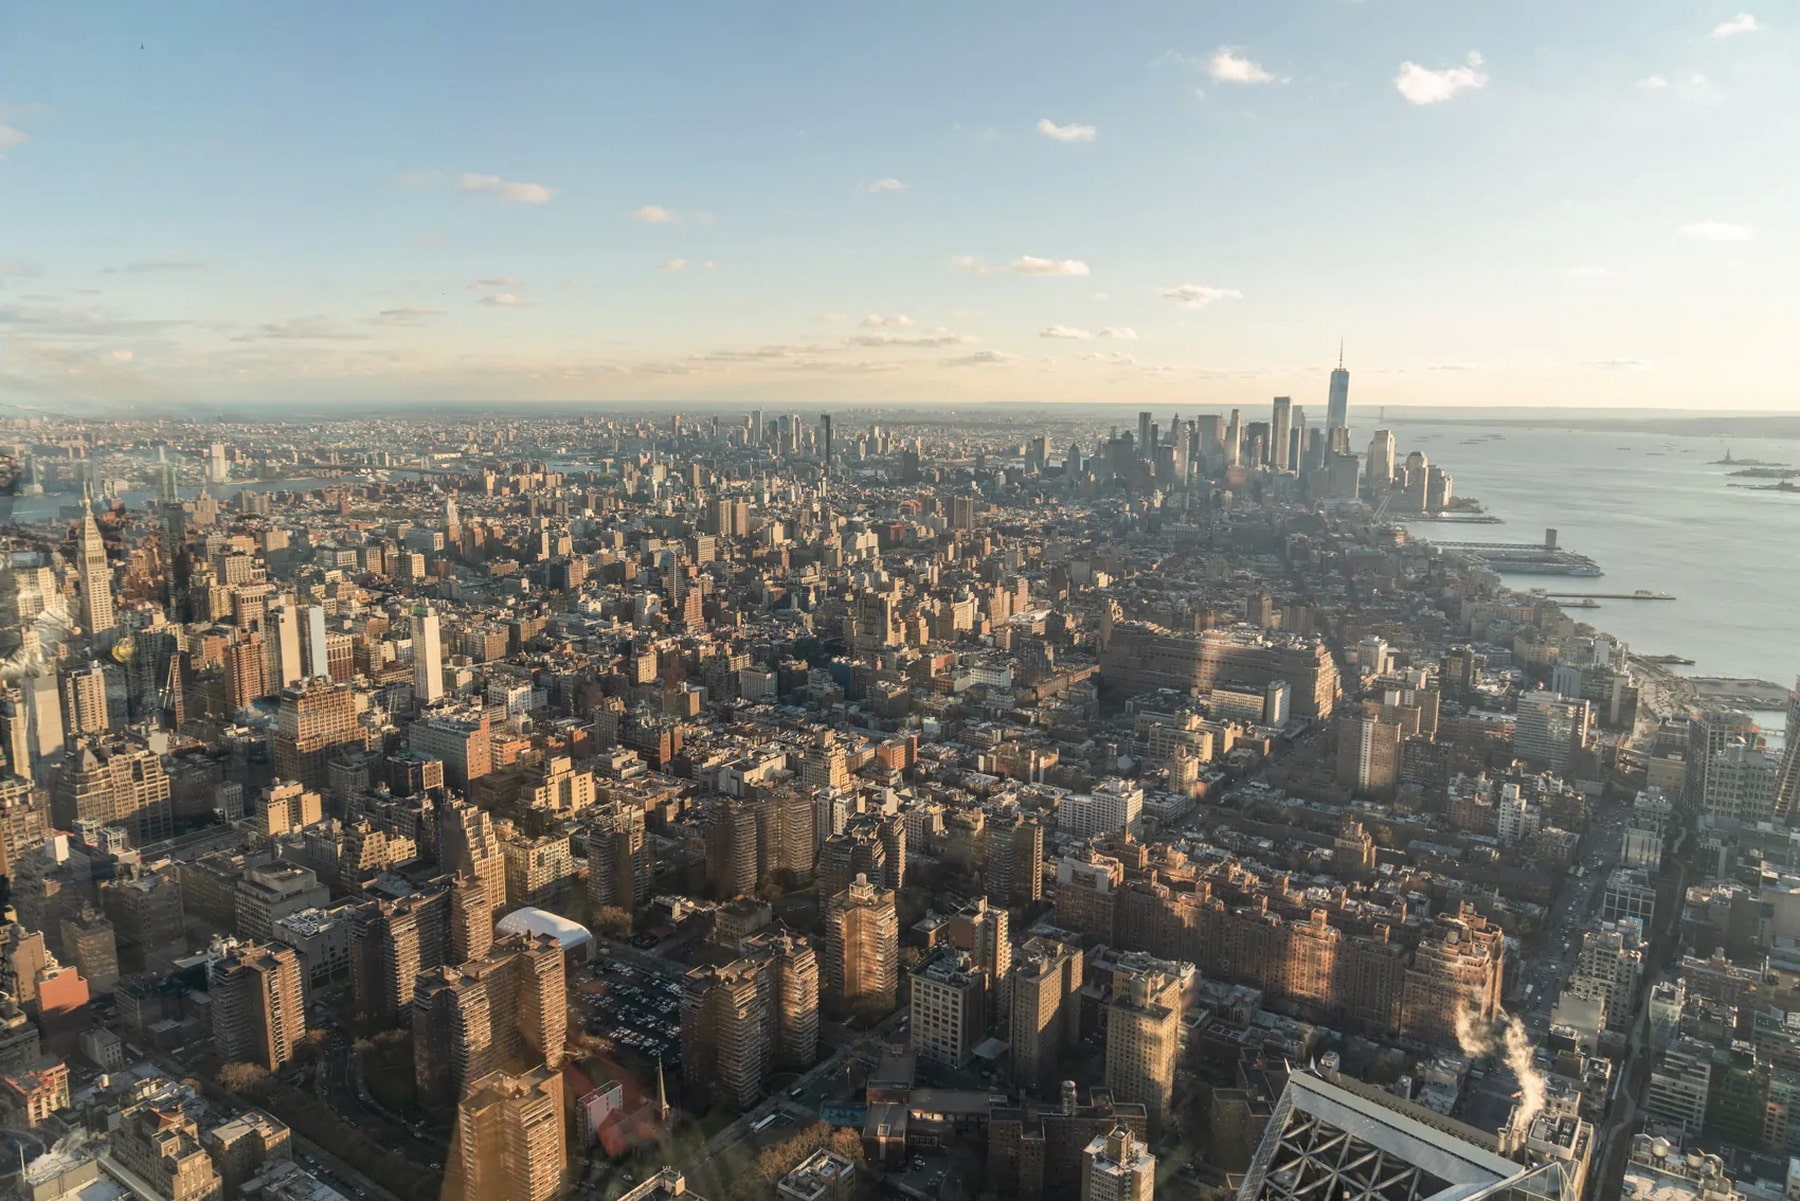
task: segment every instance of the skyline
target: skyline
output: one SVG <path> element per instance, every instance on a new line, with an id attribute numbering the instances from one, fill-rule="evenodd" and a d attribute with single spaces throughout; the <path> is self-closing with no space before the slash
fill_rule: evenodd
<path id="1" fill-rule="evenodd" d="M 1151 3 L 1095 38 L 1088 12 L 1063 3 L 1010 13 L 928 5 L 893 14 L 797 7 L 634 9 L 605 20 L 574 4 L 501 15 L 465 7 L 424 25 L 422 7 L 208 12 L 120 7 L 9 10 L 0 26 L 0 400 L 26 408 L 518 400 L 628 404 L 862 405 L 997 402 L 1258 408 L 1285 394 L 1323 421 L 1327 375 L 1345 339 L 1353 418 L 1381 405 L 1792 410 L 1775 356 L 1797 257 L 1784 201 L 1795 183 L 1794 142 L 1758 116 L 1793 100 L 1790 26 L 1737 2 L 1655 14 L 1625 3 L 1480 7 L 1324 1 L 1215 13 Z"/>

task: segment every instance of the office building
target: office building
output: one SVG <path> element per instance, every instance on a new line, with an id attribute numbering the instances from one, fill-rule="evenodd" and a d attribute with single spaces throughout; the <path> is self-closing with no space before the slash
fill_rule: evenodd
<path id="1" fill-rule="evenodd" d="M 261 794 L 257 809 L 257 831 L 270 840 L 300 831 L 323 820 L 323 799 L 318 792 L 307 788 L 299 782 L 276 779 Z"/>
<path id="2" fill-rule="evenodd" d="M 276 776 L 299 783 L 307 790 L 321 793 L 328 788 L 328 761 L 342 748 L 367 749 L 367 739 L 358 714 L 356 694 L 349 685 L 314 678 L 297 687 L 281 689 L 275 734 L 273 741 Z"/>
<path id="3" fill-rule="evenodd" d="M 249 943 L 238 945 L 211 963 L 207 977 L 212 1009 L 212 1034 L 217 1053 L 224 1061 L 256 1063 L 274 1073 L 290 1060 L 307 1030 L 301 965 L 295 950 L 284 945 Z"/>
<path id="4" fill-rule="evenodd" d="M 1276 397 L 1273 402 L 1267 454 L 1268 465 L 1272 470 L 1280 472 L 1289 470 L 1292 465 L 1289 459 L 1289 447 L 1292 431 L 1292 400 L 1287 397 Z"/>
<path id="5" fill-rule="evenodd" d="M 82 501 L 82 515 L 77 549 L 80 592 L 79 622 L 85 632 L 98 639 L 106 635 L 116 626 L 110 566 L 103 539 L 93 515 L 91 500 L 84 486 Z"/>
<path id="6" fill-rule="evenodd" d="M 237 935 L 248 940 L 262 941 L 274 937 L 275 923 L 303 910 L 321 908 L 329 903 L 330 892 L 311 869 L 290 861 L 279 860 L 247 867 L 236 886 L 235 909 Z"/>
<path id="7" fill-rule="evenodd" d="M 422 604 L 414 608 L 412 615 L 414 682 L 414 698 L 417 705 L 424 707 L 437 703 L 444 695 L 442 647 L 439 616 L 430 604 Z"/>
<path id="8" fill-rule="evenodd" d="M 102 910 L 112 924 L 123 972 L 167 971 L 169 961 L 187 951 L 181 887 L 173 874 L 149 873 L 103 882 L 99 889 Z"/>
<path id="9" fill-rule="evenodd" d="M 172 1201 L 222 1201 L 225 1186 L 203 1144 L 195 1120 L 179 1105 L 160 1104 L 154 1099 L 146 1099 L 127 1106 L 119 1115 L 119 1124 L 111 1139 L 111 1154 L 121 1167 L 154 1190 L 154 1195 Z"/>
<path id="10" fill-rule="evenodd" d="M 1559 771 L 1567 766 L 1571 756 L 1587 747 L 1592 713 L 1586 700 L 1567 700 L 1548 690 L 1523 693 L 1518 700 L 1514 739 L 1514 754 L 1535 767 Z"/>
<path id="11" fill-rule="evenodd" d="M 563 1196 L 568 1165 L 564 1125 L 562 1076 L 555 1067 L 541 1066 L 522 1073 L 491 1072 L 475 1080 L 458 1105 L 456 1143 L 459 1149 L 464 1201 L 550 1201 Z"/>
<path id="12" fill-rule="evenodd" d="M 408 747 L 415 757 L 443 761 L 445 783 L 459 791 L 467 791 L 472 781 L 488 775 L 493 767 L 493 733 L 486 712 L 477 707 L 453 708 L 446 707 L 423 715 L 412 722 L 407 731 Z"/>
<path id="13" fill-rule="evenodd" d="M 565 834 L 547 834 L 534 837 L 506 823 L 507 829 L 498 839 L 504 865 L 508 907 L 536 906 L 554 899 L 575 876 L 569 836 Z"/>
<path id="14" fill-rule="evenodd" d="M 70 736 L 104 733 L 110 726 L 107 696 L 107 673 L 97 660 L 86 667 L 70 672 L 63 677 L 64 703 L 64 732 Z"/>
<path id="15" fill-rule="evenodd" d="M 799 782 L 807 789 L 848 789 L 850 778 L 845 749 L 838 743 L 835 733 L 828 729 L 820 729 L 815 733 L 812 744 L 808 747 L 802 759 Z"/>
<path id="16" fill-rule="evenodd" d="M 935 949 L 910 971 L 909 1041 L 911 1052 L 920 1058 L 960 1069 L 968 1062 L 985 1029 L 984 1015 L 986 979 L 972 957 L 966 952 L 947 946 Z"/>
<path id="17" fill-rule="evenodd" d="M 1152 1131 L 1161 1129 L 1172 1104 L 1176 1060 L 1179 1054 L 1182 1005 L 1179 967 L 1135 951 L 1119 956 L 1112 975 L 1112 992 L 1105 1005 L 1105 1082 L 1116 1097 L 1144 1105 Z"/>
<path id="18" fill-rule="evenodd" d="M 84 904 L 74 916 L 62 918 L 60 931 L 64 955 L 87 981 L 92 992 L 96 994 L 110 993 L 118 981 L 120 973 L 116 936 L 112 923 L 93 906 Z"/>
<path id="19" fill-rule="evenodd" d="M 975 1015 L 978 1031 L 1003 1022 L 1007 1016 L 1003 995 L 1010 976 L 1012 945 L 1008 934 L 1009 916 L 1005 908 L 990 905 L 986 897 L 979 897 L 959 905 L 951 914 L 946 922 L 950 944 L 969 954 L 983 979 L 981 1007 Z"/>
<path id="20" fill-rule="evenodd" d="M 1034 936 L 1023 943 L 1014 957 L 1008 990 L 1009 1016 L 1007 1027 L 1011 1050 L 1012 1081 L 1026 1094 L 1046 1092 L 1062 1079 L 1062 1058 L 1076 1048 L 1079 1036 L 1079 1005 L 1077 996 L 1083 981 L 1083 955 L 1078 946 Z"/>
<path id="21" fill-rule="evenodd" d="M 894 891 L 869 881 L 867 877 L 859 874 L 846 890 L 831 898 L 825 909 L 825 997 L 834 1005 L 847 1009 L 863 1008 L 885 1014 L 894 1007 L 898 982 L 899 956 L 899 931 Z"/>
<path id="22" fill-rule="evenodd" d="M 1715 757 L 1735 741 L 1742 741 L 1753 747 L 1761 747 L 1761 734 L 1754 720 L 1744 711 L 1725 709 L 1708 709 L 1690 713 L 1688 735 L 1684 758 L 1686 766 L 1684 801 L 1688 812 L 1696 812 L 1702 807 L 1706 791 L 1707 773 Z"/>
<path id="23" fill-rule="evenodd" d="M 1329 383 L 1326 427 L 1329 440 L 1338 431 L 1348 431 L 1348 409 L 1349 373 L 1343 364 L 1341 345 L 1339 364 L 1331 373 Z M 1333 438 L 1332 451 L 1338 449 Z"/>
<path id="24" fill-rule="evenodd" d="M 1153 1201 L 1157 1159 L 1149 1153 L 1147 1146 L 1126 1127 L 1120 1126 L 1104 1136 L 1097 1136 L 1083 1149 L 1084 1167 L 1080 1197 L 1081 1201 Z"/>
<path id="25" fill-rule="evenodd" d="M 1767 820 L 1774 812 L 1781 767 L 1780 759 L 1773 753 L 1755 746 L 1742 739 L 1734 739 L 1712 756 L 1705 771 L 1701 799 L 1701 811 L 1711 817 L 1750 822 Z"/>
<path id="26" fill-rule="evenodd" d="M 266 611 L 265 629 L 271 662 L 269 677 L 275 688 L 297 687 L 306 677 L 302 648 L 301 617 L 293 596 L 282 596 L 270 603 Z"/>
<path id="27" fill-rule="evenodd" d="M 174 836 L 170 781 L 159 755 L 146 746 L 120 738 L 95 739 L 77 738 L 65 763 L 53 794 L 52 816 L 59 827 L 72 830 L 78 822 L 123 827 L 133 846 L 140 848 Z"/>

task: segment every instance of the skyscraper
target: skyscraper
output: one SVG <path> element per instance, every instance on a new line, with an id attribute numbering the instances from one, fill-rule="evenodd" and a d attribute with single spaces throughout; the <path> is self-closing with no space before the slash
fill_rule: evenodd
<path id="1" fill-rule="evenodd" d="M 84 487 L 82 501 L 82 516 L 78 544 L 81 596 L 79 617 L 81 626 L 91 636 L 98 636 L 113 629 L 116 623 L 111 586 L 111 571 L 102 537 L 93 515 L 91 498 Z"/>
<path id="2" fill-rule="evenodd" d="M 419 973 L 413 985 L 411 1013 L 416 1081 L 420 1096 L 445 1103 L 471 1089 L 479 1079 L 493 1071 L 523 1071 L 560 1065 L 567 1046 L 566 978 L 561 947 L 552 936 L 509 935 L 498 940 L 482 958 Z"/>
<path id="3" fill-rule="evenodd" d="M 1330 374 L 1326 428 L 1328 436 L 1338 430 L 1348 430 L 1347 418 L 1349 379 L 1349 372 L 1343 367 L 1343 353 L 1341 343 L 1339 364 Z"/>
<path id="4" fill-rule="evenodd" d="M 646 832 L 644 811 L 641 807 L 623 802 L 612 802 L 597 807 L 587 835 L 588 895 L 592 908 L 616 908 L 632 913 L 649 901 L 653 882 L 652 846 Z"/>
<path id="5" fill-rule="evenodd" d="M 1270 435 L 1271 446 L 1268 463 L 1274 471 L 1287 471 L 1292 465 L 1289 456 L 1289 447 L 1292 425 L 1292 402 L 1290 397 L 1276 397 L 1273 402 Z"/>
<path id="6" fill-rule="evenodd" d="M 1364 470 L 1364 492 L 1371 499 L 1378 499 L 1386 494 L 1392 485 L 1396 466 L 1396 440 L 1391 430 L 1377 430 L 1370 443 Z"/>
<path id="7" fill-rule="evenodd" d="M 893 1008 L 898 984 L 899 930 L 894 891 L 870 882 L 866 876 L 859 874 L 846 890 L 829 899 L 825 917 L 825 980 L 827 997 L 843 1007 L 867 1006 L 884 1013 Z"/>
<path id="8" fill-rule="evenodd" d="M 327 637 L 326 611 L 323 605 L 313 604 L 303 609 L 304 672 L 307 677 L 332 676 Z"/>
<path id="9" fill-rule="evenodd" d="M 444 691 L 442 668 L 443 664 L 439 616 L 430 604 L 421 604 L 413 610 L 414 699 L 421 707 L 431 705 L 442 698 Z"/>
<path id="10" fill-rule="evenodd" d="M 563 1118 L 562 1076 L 557 1068 L 541 1066 L 521 1074 L 495 1071 L 475 1080 L 458 1107 L 457 1144 L 460 1149 L 464 1201 L 550 1201 L 562 1195 L 567 1166 L 567 1150 Z"/>
<path id="11" fill-rule="evenodd" d="M 348 684 L 337 684 L 327 680 L 316 680 L 281 690 L 274 743 L 275 772 L 283 778 L 299 781 L 312 791 L 325 791 L 329 784 L 327 762 L 337 748 L 351 746 L 366 748 L 367 742 L 357 714 L 355 693 Z"/>
<path id="12" fill-rule="evenodd" d="M 275 687 L 285 688 L 299 684 L 306 676 L 302 659 L 302 643 L 300 615 L 292 596 L 283 596 L 268 608 L 267 623 L 273 666 L 270 677 Z"/>
<path id="13" fill-rule="evenodd" d="M 306 1030 L 301 967 L 297 953 L 290 947 L 278 943 L 257 944 L 242 944 L 210 964 L 208 990 L 211 998 L 213 1039 L 219 1056 L 228 1062 L 254 1062 L 273 1072 L 290 1060 Z"/>

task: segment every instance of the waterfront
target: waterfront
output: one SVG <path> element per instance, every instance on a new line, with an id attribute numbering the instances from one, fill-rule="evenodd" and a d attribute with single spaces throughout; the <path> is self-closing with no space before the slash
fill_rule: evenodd
<path id="1" fill-rule="evenodd" d="M 1800 441 L 1698 438 L 1546 428 L 1524 429 L 1390 420 L 1402 456 L 1416 448 L 1452 473 L 1456 494 L 1474 496 L 1504 524 L 1480 526 L 1482 540 L 1538 542 L 1547 528 L 1557 528 L 1559 545 L 1596 560 L 1605 573 L 1600 581 L 1574 583 L 1541 576 L 1506 575 L 1513 588 L 1629 593 L 1641 589 L 1675 594 L 1675 602 L 1607 601 L 1573 616 L 1621 638 L 1640 654 L 1675 654 L 1695 661 L 1675 669 L 1683 675 L 1757 677 L 1789 684 L 1800 669 L 1800 633 L 1793 601 L 1800 592 L 1800 494 L 1728 487 L 1733 468 L 1715 463 L 1729 449 L 1734 458 L 1800 464 Z M 1469 538 L 1472 534 L 1441 523 L 1416 523 L 1412 528 L 1418 538 Z"/>

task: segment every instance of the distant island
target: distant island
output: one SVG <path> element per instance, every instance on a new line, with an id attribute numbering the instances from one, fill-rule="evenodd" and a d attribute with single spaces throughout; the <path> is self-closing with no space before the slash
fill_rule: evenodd
<path id="1" fill-rule="evenodd" d="M 1755 466 L 1729 473 L 1732 478 L 1789 479 L 1800 475 L 1800 470 L 1782 465 L 1769 464 Z"/>

